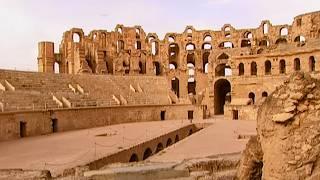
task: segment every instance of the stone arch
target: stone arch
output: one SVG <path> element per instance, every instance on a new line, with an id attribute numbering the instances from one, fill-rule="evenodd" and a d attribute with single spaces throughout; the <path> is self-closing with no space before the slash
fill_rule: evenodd
<path id="1" fill-rule="evenodd" d="M 174 70 L 177 69 L 177 63 L 175 62 L 170 62 L 169 67 L 170 70 Z"/>
<path id="2" fill-rule="evenodd" d="M 203 39 L 204 42 L 211 42 L 212 40 L 212 36 L 208 34 L 206 34 Z"/>
<path id="3" fill-rule="evenodd" d="M 151 44 L 151 51 L 152 55 L 158 55 L 159 53 L 159 43 L 156 41 L 152 41 Z"/>
<path id="4" fill-rule="evenodd" d="M 257 73 L 257 66 L 256 62 L 252 61 L 254 62 L 251 62 L 251 70 L 250 68 L 251 72 L 251 75 L 255 75 L 256 77 Z"/>
<path id="5" fill-rule="evenodd" d="M 171 43 L 168 48 L 169 61 L 170 63 L 175 62 L 176 68 L 178 68 L 179 51 L 180 51 L 179 45 L 175 43 Z"/>
<path id="6" fill-rule="evenodd" d="M 230 66 L 224 63 L 222 64 L 220 64 L 216 66 L 215 71 L 215 76 L 218 77 L 227 76 L 231 76 L 232 74 L 232 70 Z"/>
<path id="7" fill-rule="evenodd" d="M 223 48 L 221 49 L 226 48 L 234 48 L 234 47 L 233 43 L 229 41 L 224 41 L 226 42 L 223 42 L 219 44 L 219 48 Z"/>
<path id="8" fill-rule="evenodd" d="M 166 143 L 166 147 L 168 147 L 172 145 L 172 139 L 170 138 L 169 137 Z"/>
<path id="9" fill-rule="evenodd" d="M 287 39 L 285 38 L 280 38 L 276 40 L 276 44 L 287 44 Z"/>
<path id="10" fill-rule="evenodd" d="M 197 49 L 195 48 L 195 44 L 191 43 L 188 43 L 186 46 L 186 50 L 189 51 L 190 51 Z"/>
<path id="11" fill-rule="evenodd" d="M 299 58 L 295 58 L 294 61 L 294 70 L 296 71 L 300 71 L 301 69 L 300 59 Z"/>
<path id="12" fill-rule="evenodd" d="M 244 38 L 251 39 L 253 38 L 253 34 L 249 31 L 246 31 L 243 35 Z"/>
<path id="13" fill-rule="evenodd" d="M 252 101 L 252 104 L 255 104 L 255 94 L 252 92 L 250 92 L 248 96 Z"/>
<path id="14" fill-rule="evenodd" d="M 204 52 L 202 57 L 204 58 L 202 58 L 203 62 L 202 66 L 203 70 L 203 73 L 208 73 L 208 64 L 210 52 L 205 52 L 205 54 Z"/>
<path id="15" fill-rule="evenodd" d="M 231 97 L 226 95 L 231 94 L 231 85 L 229 81 L 225 79 L 220 79 L 216 81 L 214 85 L 214 111 L 216 115 L 223 114 L 224 114 L 224 106 L 226 101 L 230 102 L 231 101 Z"/>
<path id="16" fill-rule="evenodd" d="M 269 94 L 265 91 L 263 92 L 262 93 L 262 97 L 267 97 L 268 95 Z"/>
<path id="17" fill-rule="evenodd" d="M 179 79 L 177 77 L 173 77 L 175 78 L 172 78 L 171 83 L 171 87 L 174 92 L 177 96 L 178 98 L 180 94 L 180 90 L 179 85 L 180 87 L 179 83 Z"/>
<path id="18" fill-rule="evenodd" d="M 143 160 L 145 160 L 151 156 L 152 154 L 152 150 L 149 148 L 147 148 L 144 152 L 143 156 Z"/>
<path id="19" fill-rule="evenodd" d="M 244 64 L 242 63 L 240 63 L 238 67 L 239 72 L 239 76 L 245 75 L 244 74 Z"/>
<path id="20" fill-rule="evenodd" d="M 157 153 L 163 150 L 164 148 L 162 143 L 160 143 L 162 142 L 158 143 L 158 145 L 157 145 L 155 153 Z"/>
<path id="21" fill-rule="evenodd" d="M 216 58 L 220 60 L 225 59 L 229 59 L 229 55 L 225 53 L 223 53 L 221 54 Z"/>
<path id="22" fill-rule="evenodd" d="M 306 41 L 305 37 L 301 35 L 297 36 L 294 40 L 294 42 L 297 42 L 302 43 Z"/>
<path id="23" fill-rule="evenodd" d="M 261 40 L 259 43 L 259 46 L 262 47 L 268 47 L 270 44 L 268 40 L 264 39 L 265 40 Z"/>
<path id="24" fill-rule="evenodd" d="M 187 64 L 188 72 L 188 84 L 187 86 L 188 92 L 189 95 L 190 93 L 195 95 L 196 93 L 196 88 L 195 73 L 195 65 L 193 63 L 189 63 Z"/>
<path id="25" fill-rule="evenodd" d="M 207 42 L 203 44 L 202 47 L 203 50 L 211 50 L 212 49 L 212 45 L 209 43 Z"/>
<path id="26" fill-rule="evenodd" d="M 175 37 L 173 35 L 169 35 L 171 36 L 168 36 L 168 42 L 170 43 L 174 43 L 175 41 Z"/>
<path id="27" fill-rule="evenodd" d="M 134 153 L 130 156 L 129 162 L 138 162 L 139 160 L 138 155 Z"/>
<path id="28" fill-rule="evenodd" d="M 263 23 L 263 34 L 268 34 L 269 32 L 269 24 L 267 23 Z"/>
<path id="29" fill-rule="evenodd" d="M 82 39 L 81 36 L 81 34 L 77 32 L 74 32 L 72 35 L 72 41 L 75 43 L 80 43 Z"/>
<path id="30" fill-rule="evenodd" d="M 270 75 L 271 73 L 272 65 L 270 60 L 266 60 L 268 61 L 265 61 L 265 75 Z"/>
<path id="31" fill-rule="evenodd" d="M 316 62 L 314 56 L 310 56 L 309 59 L 309 71 L 311 72 L 316 71 L 316 67 L 315 64 Z"/>
<path id="32" fill-rule="evenodd" d="M 281 74 L 285 74 L 286 72 L 286 61 L 283 59 L 281 59 L 279 63 L 279 73 Z"/>
<path id="33" fill-rule="evenodd" d="M 287 36 L 288 34 L 288 28 L 286 27 L 282 27 L 280 30 L 280 36 Z"/>

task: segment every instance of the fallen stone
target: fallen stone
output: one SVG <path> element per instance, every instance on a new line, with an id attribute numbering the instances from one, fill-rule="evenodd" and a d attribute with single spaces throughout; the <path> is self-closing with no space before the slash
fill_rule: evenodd
<path id="1" fill-rule="evenodd" d="M 304 97 L 304 94 L 300 92 L 298 92 L 290 94 L 290 99 L 297 100 L 299 101 L 300 100 Z"/>
<path id="2" fill-rule="evenodd" d="M 287 121 L 293 118 L 294 116 L 294 114 L 292 113 L 279 113 L 281 114 L 276 114 L 272 116 L 272 120 L 275 122 L 282 123 Z"/>

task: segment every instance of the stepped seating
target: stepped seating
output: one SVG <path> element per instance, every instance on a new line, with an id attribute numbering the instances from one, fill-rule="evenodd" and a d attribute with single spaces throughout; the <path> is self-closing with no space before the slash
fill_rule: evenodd
<path id="1" fill-rule="evenodd" d="M 170 104 L 168 97 L 169 93 L 167 81 L 165 77 L 144 76 L 123 76 L 101 75 L 91 75 L 85 74 L 79 75 L 57 74 L 26 72 L 4 70 L 0 70 L 0 82 L 4 88 L 0 88 L 0 108 L 4 111 L 31 110 L 62 108 L 93 107 L 101 107 L 125 105 L 155 105 Z"/>

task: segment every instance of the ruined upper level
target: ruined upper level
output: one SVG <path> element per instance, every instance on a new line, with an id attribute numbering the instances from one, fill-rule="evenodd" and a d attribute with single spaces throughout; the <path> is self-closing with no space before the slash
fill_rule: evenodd
<path id="1" fill-rule="evenodd" d="M 199 61 L 203 64 L 203 56 L 207 53 L 206 57 L 208 62 L 215 60 L 217 53 L 225 52 L 233 56 L 254 55 L 272 52 L 280 46 L 286 45 L 296 47 L 304 46 L 307 42 L 312 42 L 320 38 L 320 11 L 300 15 L 295 17 L 292 24 L 274 25 L 268 20 L 262 21 L 258 28 L 244 29 L 237 29 L 229 24 L 225 24 L 219 31 L 209 30 L 197 30 L 192 26 L 187 26 L 183 33 L 167 33 L 162 41 L 156 33 L 146 33 L 140 26 L 128 27 L 121 25 L 117 25 L 114 30 L 110 32 L 106 30 L 93 30 L 87 36 L 80 28 L 73 28 L 63 34 L 63 38 L 59 48 L 59 53 L 54 53 L 54 44 L 50 42 L 40 42 L 39 46 L 38 63 L 40 72 L 55 72 L 54 63 L 59 63 L 59 72 L 72 74 L 83 73 L 108 74 L 163 74 L 171 69 L 169 64 L 173 64 L 175 69 L 183 68 L 184 61 L 188 61 L 188 54 L 194 53 L 196 57 L 191 61 Z"/>

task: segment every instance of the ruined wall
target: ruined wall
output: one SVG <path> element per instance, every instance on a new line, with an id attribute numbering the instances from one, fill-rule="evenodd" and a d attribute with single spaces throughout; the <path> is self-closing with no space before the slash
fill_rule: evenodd
<path id="1" fill-rule="evenodd" d="M 26 130 L 24 136 L 33 136 L 53 133 L 53 119 L 57 119 L 56 130 L 58 132 L 80 129 L 91 128 L 101 126 L 124 123 L 148 121 L 161 121 L 161 111 L 165 112 L 164 116 L 165 120 L 175 120 L 179 119 L 184 120 L 188 120 L 188 111 L 193 111 L 193 118 L 202 119 L 202 109 L 191 105 L 162 105 L 155 106 L 149 105 L 147 106 L 102 107 L 87 108 L 65 109 L 45 111 L 34 111 L 22 112 L 0 113 L 0 141 L 21 138 L 21 122 L 25 123 Z"/>
<path id="2" fill-rule="evenodd" d="M 181 98 L 187 98 L 189 94 L 207 94 L 206 98 L 210 100 L 205 104 L 208 108 L 208 115 L 216 114 L 214 106 L 221 106 L 215 103 L 215 85 L 218 80 L 225 79 L 231 84 L 231 97 L 236 98 L 248 98 L 249 93 L 254 93 L 257 102 L 263 92 L 270 94 L 279 83 L 289 74 L 295 71 L 302 71 L 319 72 L 320 66 L 318 60 L 320 56 L 319 40 L 320 36 L 320 11 L 296 16 L 292 24 L 274 25 L 269 21 L 262 21 L 258 28 L 244 29 L 237 29 L 226 23 L 219 31 L 209 30 L 198 30 L 188 25 L 182 33 L 167 33 L 162 41 L 155 33 L 145 33 L 140 26 L 128 27 L 117 25 L 114 31 L 95 30 L 85 35 L 82 29 L 74 28 L 65 32 L 59 49 L 59 53 L 55 53 L 54 61 L 59 64 L 60 73 L 69 73 L 73 74 L 82 73 L 107 74 L 141 74 L 166 76 L 174 92 Z M 50 43 L 39 43 L 40 53 L 38 59 L 40 72 L 53 72 L 52 58 L 53 50 Z M 243 89 L 244 85 L 248 88 Z M 179 81 L 171 81 L 174 79 Z"/>

